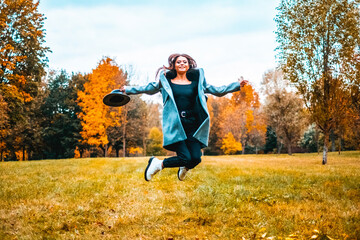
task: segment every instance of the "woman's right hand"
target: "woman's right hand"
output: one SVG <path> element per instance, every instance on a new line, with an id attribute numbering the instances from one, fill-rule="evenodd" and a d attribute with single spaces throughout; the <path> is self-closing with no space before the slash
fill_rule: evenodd
<path id="1" fill-rule="evenodd" d="M 125 93 L 125 86 L 123 86 L 119 88 L 120 91 L 124 93 Z"/>

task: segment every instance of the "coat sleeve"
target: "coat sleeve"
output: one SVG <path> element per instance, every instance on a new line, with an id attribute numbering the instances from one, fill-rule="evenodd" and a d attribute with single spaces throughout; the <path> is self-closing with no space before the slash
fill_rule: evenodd
<path id="1" fill-rule="evenodd" d="M 126 86 L 125 89 L 125 93 L 129 95 L 140 94 L 144 93 L 147 94 L 152 95 L 159 92 L 161 87 L 159 82 L 150 82 L 149 84 L 141 86 Z"/>
<path id="2" fill-rule="evenodd" d="M 204 87 L 204 93 L 209 93 L 219 97 L 226 95 L 228 93 L 235 92 L 240 90 L 240 83 L 238 82 L 234 82 L 227 85 L 217 87 L 210 84 L 207 84 L 206 80 L 204 79 L 203 85 Z"/>

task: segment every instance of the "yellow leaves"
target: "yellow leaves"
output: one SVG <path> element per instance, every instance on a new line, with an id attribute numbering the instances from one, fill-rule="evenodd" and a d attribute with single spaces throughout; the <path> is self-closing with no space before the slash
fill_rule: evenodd
<path id="1" fill-rule="evenodd" d="M 230 154 L 234 154 L 242 150 L 242 145 L 241 143 L 236 141 L 232 133 L 230 131 L 225 137 L 222 142 L 222 146 L 221 149 L 225 152 L 223 153 L 227 155 Z"/>
<path id="2" fill-rule="evenodd" d="M 143 153 L 143 149 L 139 147 L 130 147 L 129 152 L 129 154 L 134 155 L 140 154 Z"/>
<path id="3" fill-rule="evenodd" d="M 107 144 L 108 142 L 106 131 L 109 127 L 116 126 L 120 126 L 121 108 L 111 108 L 103 104 L 102 100 L 105 95 L 115 88 L 119 88 L 121 84 L 125 84 L 125 76 L 126 76 L 116 63 L 111 58 L 105 58 L 101 60 L 96 69 L 93 70 L 91 74 L 89 74 L 89 81 L 84 84 L 85 90 L 78 92 L 78 98 L 77 100 L 83 112 L 78 115 L 82 121 L 83 130 L 81 134 L 85 141 L 89 144 L 98 146 Z"/>
<path id="4" fill-rule="evenodd" d="M 233 93 L 230 103 L 220 110 L 220 125 L 222 136 L 231 132 L 242 145 L 241 149 L 242 148 L 249 143 L 254 145 L 258 145 L 262 144 L 265 140 L 266 126 L 265 116 L 260 109 L 260 103 L 258 97 L 258 95 L 250 84 L 240 89 L 241 91 Z M 224 150 L 227 144 L 223 143 Z M 234 148 L 238 150 L 239 146 Z"/>

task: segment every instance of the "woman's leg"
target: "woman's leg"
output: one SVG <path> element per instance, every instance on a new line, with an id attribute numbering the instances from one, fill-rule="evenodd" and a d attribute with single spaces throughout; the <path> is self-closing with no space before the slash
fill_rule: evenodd
<path id="1" fill-rule="evenodd" d="M 187 140 L 179 142 L 176 146 L 176 150 L 177 156 L 172 157 L 164 159 L 163 163 L 163 167 L 165 168 L 178 167 L 186 167 L 187 169 L 191 169 L 198 165 L 201 161 L 201 145 L 199 141 L 192 137 L 189 137 Z"/>
<path id="2" fill-rule="evenodd" d="M 191 155 L 189 150 L 185 141 L 181 141 L 176 144 L 176 156 L 170 157 L 163 160 L 163 167 L 166 168 L 179 167 L 186 166 L 191 160 Z"/>
<path id="3" fill-rule="evenodd" d="M 201 155 L 202 157 L 201 149 L 201 145 L 199 141 L 193 137 L 189 137 L 185 142 L 188 150 L 190 154 L 191 158 L 191 160 L 184 166 L 188 169 L 191 169 L 198 165 L 201 161 Z"/>

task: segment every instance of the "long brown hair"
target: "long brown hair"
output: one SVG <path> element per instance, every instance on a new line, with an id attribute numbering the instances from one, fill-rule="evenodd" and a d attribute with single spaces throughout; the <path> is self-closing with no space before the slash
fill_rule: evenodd
<path id="1" fill-rule="evenodd" d="M 170 71 L 174 72 L 174 73 L 176 77 L 175 63 L 178 57 L 184 57 L 188 60 L 189 66 L 189 70 L 197 67 L 197 64 L 195 60 L 190 56 L 186 54 L 182 54 L 174 53 L 176 54 L 171 54 L 168 58 L 168 62 L 169 66 L 167 67 L 164 65 L 158 69 L 156 73 L 156 77 L 157 77 L 160 70 L 165 69 L 169 70 Z"/>

